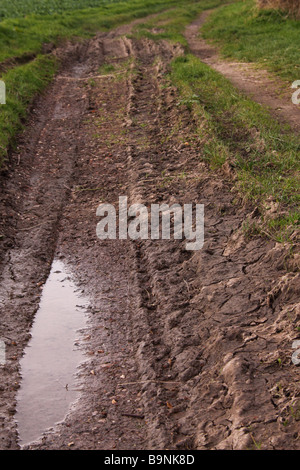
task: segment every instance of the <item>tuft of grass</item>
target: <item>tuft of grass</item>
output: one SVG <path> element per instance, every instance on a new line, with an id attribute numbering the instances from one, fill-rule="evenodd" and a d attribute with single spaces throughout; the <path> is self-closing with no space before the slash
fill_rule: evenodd
<path id="1" fill-rule="evenodd" d="M 106 63 L 108 64 L 103 64 L 99 69 L 99 73 L 103 75 L 109 74 L 115 71 L 115 66 L 112 64 Z"/>
<path id="2" fill-rule="evenodd" d="M 136 72 L 136 68 L 135 59 L 129 55 L 129 58 L 123 59 L 122 62 L 111 64 L 113 63 L 104 63 L 99 67 L 98 72 L 101 75 L 110 75 L 116 81 L 122 80 L 130 74 L 133 76 Z"/>
<path id="3" fill-rule="evenodd" d="M 300 213 L 296 210 L 290 212 L 282 216 L 267 220 L 266 227 L 267 232 L 270 237 L 281 243 L 288 242 L 291 238 L 293 234 L 296 227 L 300 228 Z"/>

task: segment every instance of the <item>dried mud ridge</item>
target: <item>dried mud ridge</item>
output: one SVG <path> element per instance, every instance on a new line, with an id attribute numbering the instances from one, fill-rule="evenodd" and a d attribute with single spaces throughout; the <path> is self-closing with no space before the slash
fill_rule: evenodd
<path id="1" fill-rule="evenodd" d="M 31 449 L 194 449 L 299 448 L 298 424 L 300 404 L 299 393 L 299 370 L 291 363 L 292 341 L 298 337 L 296 328 L 299 324 L 298 274 L 287 247 L 261 239 L 245 240 L 242 227 L 246 218 L 255 218 L 258 211 L 242 206 L 226 175 L 211 173 L 201 161 L 201 145 L 185 145 L 195 135 L 195 124 L 188 111 L 177 106 L 179 99 L 174 89 L 162 87 L 168 63 L 176 55 L 182 53 L 180 47 L 163 42 L 127 39 L 122 29 L 109 34 L 102 34 L 90 41 L 65 51 L 64 67 L 48 90 L 35 104 L 28 127 L 11 159 L 10 169 L 2 178 L 1 201 L 2 226 L 1 253 L 1 338 L 5 338 L 8 362 L 0 371 L 0 449 L 18 449 L 16 425 L 14 421 L 16 394 L 20 381 L 19 360 L 30 335 L 30 328 L 54 255 L 72 267 L 77 283 L 91 299 L 89 325 L 81 340 L 87 359 L 78 372 L 82 395 L 64 421 L 31 445 Z M 185 251 L 185 241 L 101 241 L 96 238 L 96 209 L 100 202 L 117 204 L 119 195 L 127 195 L 130 203 L 205 203 L 205 246 L 196 252 Z M 105 61 L 126 72 L 91 80 Z"/>

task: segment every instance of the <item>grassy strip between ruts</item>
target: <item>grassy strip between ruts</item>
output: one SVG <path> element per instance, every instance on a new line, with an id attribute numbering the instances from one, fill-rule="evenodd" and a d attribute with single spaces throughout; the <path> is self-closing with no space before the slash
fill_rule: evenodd
<path id="1" fill-rule="evenodd" d="M 239 61 L 254 62 L 274 73 L 291 83 L 300 79 L 300 49 L 299 45 L 300 29 L 300 22 L 283 12 L 270 9 L 259 10 L 254 0 L 240 0 L 229 5 L 223 6 L 213 12 L 202 27 L 201 32 L 204 38 L 211 40 L 220 47 L 221 53 L 226 57 L 235 59 Z"/>
<path id="2" fill-rule="evenodd" d="M 4 18 L 21 17 L 25 15 L 35 14 L 46 15 L 50 15 L 54 13 L 61 13 L 65 11 L 76 10 L 88 8 L 102 7 L 100 6 L 111 3 L 120 3 L 120 1 L 128 1 L 126 0 L 1 0 L 0 9 L 0 19 Z"/>

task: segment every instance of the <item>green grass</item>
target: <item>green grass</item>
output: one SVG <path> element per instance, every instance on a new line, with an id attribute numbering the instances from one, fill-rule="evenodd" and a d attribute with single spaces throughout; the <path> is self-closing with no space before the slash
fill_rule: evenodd
<path id="1" fill-rule="evenodd" d="M 202 28 L 202 33 L 205 38 L 212 41 L 219 46 L 224 57 L 231 58 L 241 61 L 253 62 L 268 69 L 285 80 L 292 82 L 300 78 L 300 49 L 299 45 L 300 31 L 300 21 L 290 18 L 279 11 L 271 10 L 259 10 L 256 6 L 254 0 L 242 0 L 218 9 L 210 16 Z"/>
<path id="2" fill-rule="evenodd" d="M 203 10 L 217 7 L 223 4 L 225 0 L 203 0 L 196 2 L 191 2 L 187 5 L 186 3 L 177 6 L 172 9 L 172 15 L 168 12 L 164 12 L 153 18 L 149 19 L 145 22 L 141 23 L 134 28 L 133 36 L 138 38 L 141 37 L 147 37 L 154 40 L 166 39 L 170 41 L 180 43 L 186 46 L 187 42 L 182 33 L 183 33 L 185 26 L 194 20 L 198 14 L 200 14 Z"/>
<path id="3" fill-rule="evenodd" d="M 260 205 L 263 212 L 267 213 L 266 206 L 269 200 L 279 204 L 277 213 L 278 217 L 271 220 L 265 219 L 265 229 L 267 223 L 269 232 L 281 240 L 286 227 L 294 228 L 299 225 L 299 211 L 300 139 L 289 130 L 287 125 L 285 129 L 276 120 L 271 118 L 269 112 L 259 105 L 238 92 L 226 78 L 203 63 L 193 55 L 183 55 L 173 61 L 170 76 L 171 82 L 176 85 L 180 92 L 181 99 L 178 105 L 183 105 L 188 107 L 198 123 L 197 129 L 202 148 L 202 158 L 210 164 L 213 169 L 220 168 L 226 161 L 230 163 L 237 177 L 236 186 L 244 197 Z"/>
<path id="4" fill-rule="evenodd" d="M 120 0 L 12 0 L 1 0 L 0 11 L 0 19 L 5 18 L 20 17 L 33 14 L 48 15 L 55 13 L 61 13 L 70 10 L 76 10 L 80 9 L 98 7 L 106 4 L 120 2 Z"/>
<path id="5" fill-rule="evenodd" d="M 16 134 L 22 127 L 22 123 L 26 116 L 29 104 L 32 102 L 33 97 L 40 93 L 51 80 L 56 72 L 57 66 L 56 60 L 52 57 L 48 57 L 41 55 L 28 64 L 17 67 L 8 71 L 1 79 L 5 81 L 7 93 L 6 98 L 6 105 L 1 105 L 0 110 L 0 166 L 2 165 L 7 156 L 8 149 Z"/>

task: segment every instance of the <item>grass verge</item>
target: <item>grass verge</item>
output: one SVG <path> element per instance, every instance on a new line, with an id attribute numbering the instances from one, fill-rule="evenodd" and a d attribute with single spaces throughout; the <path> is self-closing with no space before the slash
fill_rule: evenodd
<path id="1" fill-rule="evenodd" d="M 213 12 L 202 27 L 202 33 L 203 37 L 210 40 L 218 46 L 223 56 L 241 61 L 254 62 L 276 74 L 286 81 L 291 82 L 300 79 L 300 50 L 299 46 L 300 28 L 300 22 L 277 10 L 267 9 L 260 10 L 254 0 L 241 0 L 222 7 Z"/>
<path id="2" fill-rule="evenodd" d="M 269 112 L 260 105 L 238 92 L 226 78 L 203 63 L 193 55 L 183 55 L 174 60 L 171 66 L 170 80 L 180 90 L 181 100 L 179 104 L 187 106 L 198 123 L 197 129 L 199 141 L 201 145 L 201 156 L 214 170 L 228 164 L 236 176 L 236 186 L 246 199 L 254 201 L 260 206 L 263 215 L 261 227 L 256 229 L 263 231 L 276 240 L 283 241 L 290 239 L 299 227 L 300 217 L 299 209 L 300 139 L 289 130 L 288 126 L 285 128 L 270 116 Z"/>
<path id="3" fill-rule="evenodd" d="M 14 138 L 17 132 L 21 130 L 22 122 L 26 116 L 29 106 L 32 101 L 33 97 L 40 93 L 51 80 L 55 73 L 58 65 L 54 57 L 39 55 L 36 59 L 29 63 L 10 70 L 5 74 L 2 77 L 6 85 L 7 94 L 6 99 L 6 105 L 1 105 L 0 120 L 0 167 L 6 159 L 9 145 L 12 144 Z"/>

